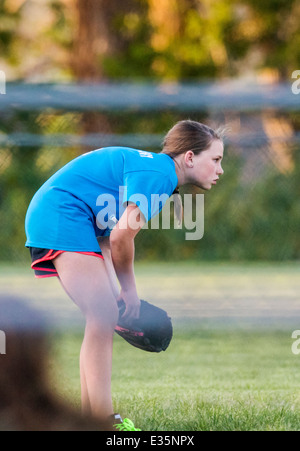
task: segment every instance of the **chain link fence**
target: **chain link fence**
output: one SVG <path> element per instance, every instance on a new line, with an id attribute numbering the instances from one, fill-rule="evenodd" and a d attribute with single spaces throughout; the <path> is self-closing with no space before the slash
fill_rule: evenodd
<path id="1" fill-rule="evenodd" d="M 31 198 L 44 181 L 68 161 L 85 152 L 112 145 L 128 146 L 156 152 L 160 151 L 164 135 L 176 121 L 188 118 L 215 126 L 224 125 L 228 128 L 224 164 L 225 174 L 217 187 L 205 194 L 205 233 L 201 241 L 193 242 L 184 240 L 184 230 L 143 230 L 137 237 L 137 259 L 176 259 L 236 260 L 294 260 L 300 258 L 300 241 L 299 237 L 300 211 L 299 195 L 300 191 L 300 115 L 297 96 L 280 90 L 268 91 L 243 89 L 239 86 L 237 91 L 218 88 L 214 91 L 212 86 L 170 86 L 165 88 L 144 86 L 103 86 L 99 88 L 50 87 L 22 86 L 7 86 L 7 94 L 0 99 L 0 261 L 24 261 L 28 259 L 28 252 L 25 248 L 24 218 Z M 190 192 L 195 194 L 201 191 L 192 187 L 184 187 L 181 193 Z"/>

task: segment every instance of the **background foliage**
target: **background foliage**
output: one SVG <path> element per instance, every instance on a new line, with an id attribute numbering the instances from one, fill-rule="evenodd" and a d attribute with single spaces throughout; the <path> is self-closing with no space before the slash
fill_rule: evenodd
<path id="1" fill-rule="evenodd" d="M 0 0 L 0 69 L 5 71 L 8 82 L 36 83 L 57 82 L 116 83 L 122 81 L 168 83 L 216 81 L 234 78 L 239 82 L 275 84 L 279 82 L 291 82 L 291 73 L 300 67 L 300 6 L 298 1 L 268 0 L 261 2 L 253 0 L 122 0 Z M 270 109 L 245 113 L 241 104 L 239 113 L 227 111 L 180 111 L 175 109 L 153 112 L 136 112 L 129 107 L 128 111 L 58 111 L 46 109 L 41 112 L 2 108 L 0 95 L 0 259 L 27 259 L 24 243 L 24 217 L 32 195 L 52 173 L 72 158 L 93 148 L 86 146 L 71 145 L 62 147 L 53 141 L 48 144 L 28 140 L 20 145 L 14 134 L 48 137 L 71 134 L 86 135 L 97 133 L 120 135 L 120 146 L 123 136 L 133 134 L 162 136 L 175 121 L 188 117 L 209 123 L 230 124 L 231 138 L 226 142 L 225 175 L 218 187 L 205 195 L 205 236 L 199 243 L 184 241 L 184 231 L 143 231 L 137 238 L 137 258 L 175 260 L 173 259 L 288 260 L 300 259 L 299 221 L 299 178 L 300 172 L 299 143 L 300 111 L 290 112 Z M 249 137 L 246 147 L 234 139 L 245 132 Z M 145 143 L 145 150 L 159 151 L 159 146 Z M 255 139 L 260 132 L 266 139 L 257 144 Z"/>

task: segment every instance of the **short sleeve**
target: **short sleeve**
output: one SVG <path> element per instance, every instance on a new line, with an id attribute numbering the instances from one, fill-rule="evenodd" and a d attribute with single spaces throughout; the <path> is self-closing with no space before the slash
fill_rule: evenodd
<path id="1" fill-rule="evenodd" d="M 146 221 L 147 222 L 159 213 L 173 192 L 175 187 L 173 187 L 170 178 L 157 171 L 134 171 L 124 174 L 124 183 L 123 204 L 124 208 L 130 202 L 134 203 L 138 206 Z"/>

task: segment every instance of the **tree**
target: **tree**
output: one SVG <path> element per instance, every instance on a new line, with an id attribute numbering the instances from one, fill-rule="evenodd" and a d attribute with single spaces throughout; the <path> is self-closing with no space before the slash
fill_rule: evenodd
<path id="1" fill-rule="evenodd" d="M 109 68 L 105 72 L 105 67 L 111 64 L 115 67 L 113 60 L 124 63 L 123 55 L 126 54 L 131 41 L 131 36 L 127 31 L 135 27 L 135 22 L 138 22 L 143 10 L 145 2 L 138 0 L 109 0 L 76 0 L 76 22 L 75 27 L 72 65 L 74 73 L 76 79 L 90 81 L 95 81 L 102 80 L 106 78 L 114 78 Z M 131 65 L 129 57 L 126 64 Z"/>

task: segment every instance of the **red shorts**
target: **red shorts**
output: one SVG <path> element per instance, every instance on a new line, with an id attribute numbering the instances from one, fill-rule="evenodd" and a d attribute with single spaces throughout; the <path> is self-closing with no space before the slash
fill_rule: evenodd
<path id="1" fill-rule="evenodd" d="M 56 269 L 53 263 L 53 259 L 54 259 L 59 255 L 67 251 L 53 250 L 30 247 L 29 250 L 30 250 L 32 262 L 31 267 L 35 273 L 35 277 L 39 278 L 54 277 L 59 277 Z M 103 259 L 103 256 L 101 252 L 76 252 L 76 253 L 94 256 L 98 257 Z"/>

